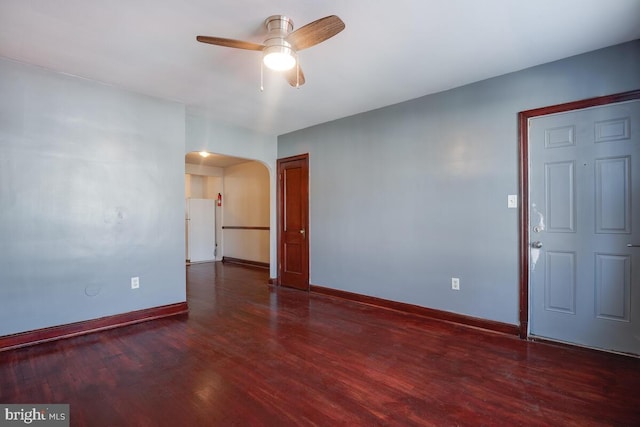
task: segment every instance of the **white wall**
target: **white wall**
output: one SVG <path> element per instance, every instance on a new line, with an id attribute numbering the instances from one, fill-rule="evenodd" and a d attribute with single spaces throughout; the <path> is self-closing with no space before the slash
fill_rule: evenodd
<path id="1" fill-rule="evenodd" d="M 186 198 L 203 198 L 204 191 L 203 186 L 204 188 L 203 176 L 197 175 L 193 175 L 189 174 L 187 175 L 189 184 L 186 189 Z"/>
<path id="2" fill-rule="evenodd" d="M 224 172 L 223 168 L 200 165 L 190 164 L 185 164 L 185 173 L 189 174 L 207 176 L 215 176 L 222 177 Z"/>
<path id="3" fill-rule="evenodd" d="M 195 198 L 216 199 L 218 194 L 223 192 L 223 176 L 208 176 L 189 174 L 185 174 L 185 198 Z"/>
<path id="4" fill-rule="evenodd" d="M 270 221 L 270 213 L 269 208 L 270 192 L 269 171 L 264 165 L 258 162 L 248 162 L 225 168 L 224 179 L 223 212 L 225 226 L 250 226 L 269 227 Z M 245 230 L 223 229 L 224 247 L 224 256 L 254 261 L 269 263 L 269 240 L 270 232 L 266 230 Z"/>

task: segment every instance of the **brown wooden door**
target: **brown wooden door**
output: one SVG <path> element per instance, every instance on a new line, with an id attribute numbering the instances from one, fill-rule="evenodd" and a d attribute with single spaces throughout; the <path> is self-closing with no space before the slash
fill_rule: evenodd
<path id="1" fill-rule="evenodd" d="M 309 203 L 308 194 L 308 154 L 278 160 L 279 188 L 278 194 L 279 198 L 279 215 L 278 219 L 279 237 L 279 283 L 284 286 L 305 290 L 309 290 L 309 256 L 308 207 Z"/>

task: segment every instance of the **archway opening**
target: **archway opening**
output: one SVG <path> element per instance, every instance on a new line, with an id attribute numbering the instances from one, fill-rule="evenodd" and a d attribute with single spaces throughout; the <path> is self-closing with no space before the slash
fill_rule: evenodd
<path id="1" fill-rule="evenodd" d="M 261 162 L 249 159 L 211 153 L 190 152 L 185 157 L 185 257 L 187 263 L 220 261 L 246 264 L 269 269 L 270 255 L 270 174 L 268 168 Z M 213 214 L 213 222 L 204 220 L 203 225 L 197 224 L 193 214 L 203 215 L 210 220 Z M 199 214 L 196 210 L 204 205 L 205 214 Z"/>

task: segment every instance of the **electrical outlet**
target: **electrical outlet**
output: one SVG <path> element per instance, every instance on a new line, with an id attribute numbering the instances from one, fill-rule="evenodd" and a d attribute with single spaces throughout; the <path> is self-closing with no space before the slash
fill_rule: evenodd
<path id="1" fill-rule="evenodd" d="M 451 286 L 452 290 L 460 290 L 460 279 L 458 278 L 452 278 L 451 281 Z"/>
<path id="2" fill-rule="evenodd" d="M 139 277 L 132 277 L 131 280 L 131 289 L 138 289 L 140 284 L 139 281 Z"/>

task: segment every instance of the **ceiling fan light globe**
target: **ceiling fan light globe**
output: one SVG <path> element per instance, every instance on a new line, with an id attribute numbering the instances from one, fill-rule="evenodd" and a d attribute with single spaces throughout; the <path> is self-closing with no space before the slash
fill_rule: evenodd
<path id="1" fill-rule="evenodd" d="M 292 69 L 296 64 L 296 59 L 291 48 L 284 46 L 271 46 L 264 49 L 263 61 L 265 66 L 270 69 L 276 71 L 284 71 Z"/>

